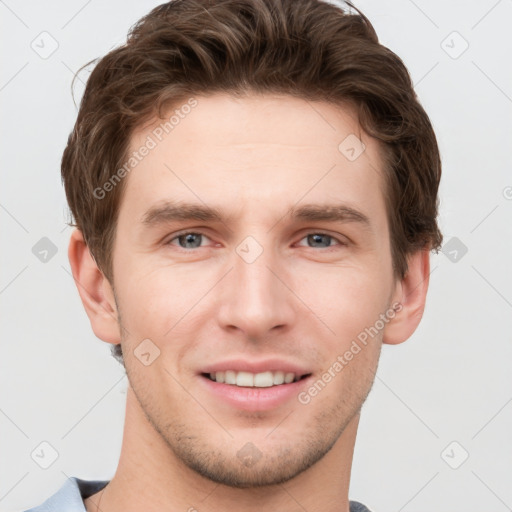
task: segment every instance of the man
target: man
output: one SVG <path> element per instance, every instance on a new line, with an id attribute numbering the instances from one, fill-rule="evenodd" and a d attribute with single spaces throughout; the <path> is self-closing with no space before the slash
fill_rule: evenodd
<path id="1" fill-rule="evenodd" d="M 127 43 L 104 57 L 92 72 L 62 162 L 62 176 L 76 227 L 70 239 L 69 258 L 77 288 L 96 336 L 114 346 L 114 354 L 125 366 L 129 382 L 122 452 L 117 470 L 111 481 L 88 481 L 74 477 L 36 510 L 104 512 L 236 510 L 249 511 L 366 511 L 365 505 L 348 499 L 352 458 L 361 408 L 373 384 L 382 343 L 397 344 L 409 339 L 422 319 L 429 279 L 429 253 L 440 248 L 442 236 L 436 223 L 441 166 L 436 139 L 428 117 L 416 98 L 407 70 L 399 58 L 379 43 L 370 22 L 362 14 L 317 0 L 176 0 L 155 8 L 132 28 Z"/>

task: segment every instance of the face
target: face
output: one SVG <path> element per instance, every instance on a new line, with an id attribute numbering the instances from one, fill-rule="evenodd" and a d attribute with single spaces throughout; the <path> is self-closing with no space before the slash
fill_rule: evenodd
<path id="1" fill-rule="evenodd" d="M 131 151 L 154 145 L 128 175 L 120 210 L 113 255 L 115 297 L 123 334 L 122 345 L 128 379 L 143 412 L 177 459 L 209 479 L 239 488 L 284 482 L 312 466 L 333 447 L 350 421 L 357 415 L 371 387 L 378 362 L 383 332 L 383 315 L 391 307 L 395 290 L 383 189 L 382 161 L 376 141 L 363 134 L 352 110 L 320 102 L 315 103 L 284 96 L 253 96 L 243 99 L 218 95 L 195 98 L 198 103 L 183 114 L 168 135 L 158 128 L 162 120 L 138 129 L 131 141 Z M 377 326 L 363 345 L 361 333 Z"/>

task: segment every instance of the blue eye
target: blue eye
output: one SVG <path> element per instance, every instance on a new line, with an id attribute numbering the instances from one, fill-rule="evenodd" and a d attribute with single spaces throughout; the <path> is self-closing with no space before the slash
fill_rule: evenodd
<path id="1" fill-rule="evenodd" d="M 178 234 L 164 244 L 167 245 L 172 245 L 184 250 L 195 249 L 200 248 L 202 245 L 203 238 L 210 239 L 207 236 L 199 232 L 183 232 Z M 327 249 L 334 246 L 345 246 L 348 244 L 341 241 L 337 238 L 331 235 L 319 232 L 311 232 L 303 237 L 300 241 L 307 239 L 307 244 L 314 244 L 308 247 L 313 248 L 322 248 Z M 325 247 L 321 247 L 322 244 L 327 246 Z M 335 244 L 331 243 L 334 241 L 336 242 Z M 177 241 L 177 244 L 172 242 Z"/>
<path id="2" fill-rule="evenodd" d="M 316 244 L 327 244 L 329 246 L 325 248 L 333 246 L 329 241 L 335 241 L 339 243 L 337 244 L 342 246 L 346 244 L 332 236 L 324 233 L 311 233 L 307 235 L 301 240 L 307 239 L 309 243 L 315 244 L 314 247 L 319 247 Z"/>
<path id="3" fill-rule="evenodd" d="M 194 249 L 200 247 L 202 238 L 200 237 L 205 237 L 205 235 L 201 233 L 191 232 L 187 232 L 178 235 L 167 242 L 169 246 L 174 240 L 178 240 L 180 248 L 187 249 Z M 186 245 L 188 246 L 183 246 L 182 244 Z M 191 246 L 187 244 L 193 245 Z"/>

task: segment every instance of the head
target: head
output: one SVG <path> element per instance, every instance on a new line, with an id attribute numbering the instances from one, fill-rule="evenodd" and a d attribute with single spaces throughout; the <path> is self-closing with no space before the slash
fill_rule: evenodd
<path id="1" fill-rule="evenodd" d="M 62 161 L 62 175 L 75 227 L 69 248 L 73 274 L 96 336 L 114 346 L 116 356 L 124 362 L 131 387 L 147 417 L 178 458 L 192 469 L 216 481 L 242 487 L 287 481 L 323 458 L 358 413 L 373 383 L 382 343 L 397 344 L 409 338 L 421 320 L 428 285 L 429 251 L 438 250 L 443 239 L 436 222 L 441 165 L 434 130 L 414 91 L 404 63 L 380 42 L 365 15 L 316 0 L 177 0 L 157 7 L 131 28 L 126 44 L 105 55 L 92 71 Z M 284 360 L 301 370 L 309 385 L 295 399 L 265 411 L 235 409 L 210 394 L 205 374 L 215 364 L 234 359 L 260 362 L 270 359 Z M 258 452 L 257 463 L 247 465 L 239 454 L 243 447 Z M 268 437 L 269 429 L 293 411 L 294 418 Z M 150 353 L 151 364 L 143 364 L 140 352 Z"/>

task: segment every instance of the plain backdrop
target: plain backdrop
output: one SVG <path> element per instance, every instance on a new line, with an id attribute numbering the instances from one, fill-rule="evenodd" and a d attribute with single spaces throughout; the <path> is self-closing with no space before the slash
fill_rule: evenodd
<path id="1" fill-rule="evenodd" d="M 424 318 L 414 335 L 400 346 L 384 346 L 375 385 L 363 409 L 354 457 L 350 495 L 377 512 L 406 511 L 500 512 L 512 509 L 512 381 L 511 377 L 512 343 L 512 59 L 512 1 L 355 0 L 374 25 L 382 42 L 400 56 L 410 70 L 418 96 L 432 120 L 438 137 L 443 160 L 440 223 L 445 239 L 444 251 L 432 256 L 430 286 Z M 66 202 L 60 179 L 60 158 L 77 113 L 70 89 L 73 74 L 79 67 L 124 42 L 128 28 L 158 2 L 129 0 L 24 2 L 0 1 L 0 34 L 2 53 L 0 84 L 1 127 L 0 256 L 1 353 L 0 362 L 0 512 L 24 510 L 45 500 L 71 475 L 86 479 L 110 479 L 116 470 L 121 444 L 127 381 L 122 367 L 110 356 L 110 346 L 94 337 L 71 276 L 66 252 L 70 233 Z M 77 79 L 75 93 L 78 102 L 84 85 Z M 45 452 L 46 462 L 36 455 Z"/>

